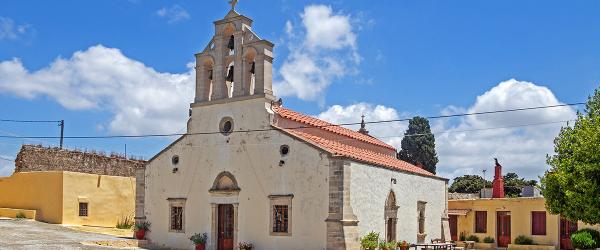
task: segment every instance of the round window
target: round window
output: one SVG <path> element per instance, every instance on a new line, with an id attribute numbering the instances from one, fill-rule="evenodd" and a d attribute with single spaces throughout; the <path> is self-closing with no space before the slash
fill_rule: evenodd
<path id="1" fill-rule="evenodd" d="M 288 154 L 289 152 L 289 146 L 287 145 L 282 145 L 280 148 L 280 152 L 282 156 L 284 156 Z"/>
<path id="2" fill-rule="evenodd" d="M 179 157 L 178 155 L 174 155 L 172 158 L 172 163 L 173 165 L 177 165 L 179 162 Z"/>
<path id="3" fill-rule="evenodd" d="M 219 127 L 222 134 L 227 135 L 233 132 L 234 125 L 233 122 L 232 118 L 228 117 L 226 117 L 221 120 Z"/>

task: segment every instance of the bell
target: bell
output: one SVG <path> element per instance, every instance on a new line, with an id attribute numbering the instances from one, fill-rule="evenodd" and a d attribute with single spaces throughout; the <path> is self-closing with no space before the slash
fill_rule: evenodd
<path id="1" fill-rule="evenodd" d="M 251 64 L 250 72 L 251 74 L 255 74 L 255 64 L 254 60 Z"/>
<path id="2" fill-rule="evenodd" d="M 231 35 L 227 46 L 230 50 L 234 50 L 234 37 L 235 36 Z"/>
<path id="3" fill-rule="evenodd" d="M 213 80 L 213 70 L 209 70 L 208 73 L 208 78 L 209 80 Z"/>
<path id="4" fill-rule="evenodd" d="M 232 82 L 233 82 L 234 78 L 233 79 L 234 70 L 234 66 L 230 66 L 228 72 L 226 79 L 227 81 Z"/>

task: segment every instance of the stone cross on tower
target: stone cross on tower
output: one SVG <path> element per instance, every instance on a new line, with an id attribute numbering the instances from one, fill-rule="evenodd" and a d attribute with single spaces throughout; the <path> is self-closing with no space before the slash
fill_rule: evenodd
<path id="1" fill-rule="evenodd" d="M 232 0 L 228 3 L 233 7 L 223 19 L 215 21 L 215 34 L 202 52 L 196 54 L 196 80 L 195 103 L 214 101 L 221 99 L 234 98 L 244 96 L 263 96 L 274 101 L 272 90 L 272 65 L 274 44 L 261 38 L 251 30 L 252 20 L 238 13 L 234 9 L 238 1 Z"/>

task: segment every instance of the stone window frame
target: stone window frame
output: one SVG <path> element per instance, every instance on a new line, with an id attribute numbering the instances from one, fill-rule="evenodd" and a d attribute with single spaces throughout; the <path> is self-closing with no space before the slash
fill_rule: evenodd
<path id="1" fill-rule="evenodd" d="M 169 202 L 168 211 L 168 232 L 177 233 L 185 233 L 185 214 L 186 209 L 185 206 L 187 198 L 168 198 L 167 201 Z M 176 229 L 172 229 L 172 211 L 173 207 L 182 207 L 181 230 Z"/>
<path id="2" fill-rule="evenodd" d="M 270 201 L 269 210 L 270 217 L 269 226 L 269 230 L 270 236 L 292 236 L 293 222 L 292 224 L 293 210 L 292 201 L 294 196 L 292 193 L 287 195 L 269 195 L 268 197 Z M 281 205 L 287 206 L 287 211 L 288 215 L 287 222 L 287 232 L 273 232 L 274 218 L 273 216 L 274 212 L 274 206 Z"/>
<path id="3" fill-rule="evenodd" d="M 221 119 L 219 123 L 219 130 L 222 135 L 227 136 L 234 132 L 235 125 L 232 117 L 226 116 Z M 230 128 L 229 130 L 225 130 L 225 125 L 228 121 L 230 124 Z"/>

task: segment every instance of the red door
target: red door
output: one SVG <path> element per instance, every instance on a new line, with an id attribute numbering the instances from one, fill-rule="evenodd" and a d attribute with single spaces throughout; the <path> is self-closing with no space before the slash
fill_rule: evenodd
<path id="1" fill-rule="evenodd" d="M 233 205 L 229 204 L 220 204 L 218 207 L 218 250 L 233 250 L 233 238 L 234 216 Z"/>
<path id="2" fill-rule="evenodd" d="M 573 222 L 563 218 L 561 218 L 560 223 L 560 249 L 563 249 L 570 250 L 574 249 L 571 243 L 570 237 L 572 233 L 573 233 L 578 230 L 577 223 L 578 222 Z"/>
<path id="3" fill-rule="evenodd" d="M 452 241 L 458 241 L 457 230 L 457 215 L 449 215 L 449 223 L 451 238 Z"/>
<path id="4" fill-rule="evenodd" d="M 508 244 L 512 243 L 511 242 L 511 217 L 510 212 L 506 211 L 501 211 L 497 212 L 497 221 L 496 219 L 497 227 L 497 237 L 498 247 L 508 247 Z"/>

